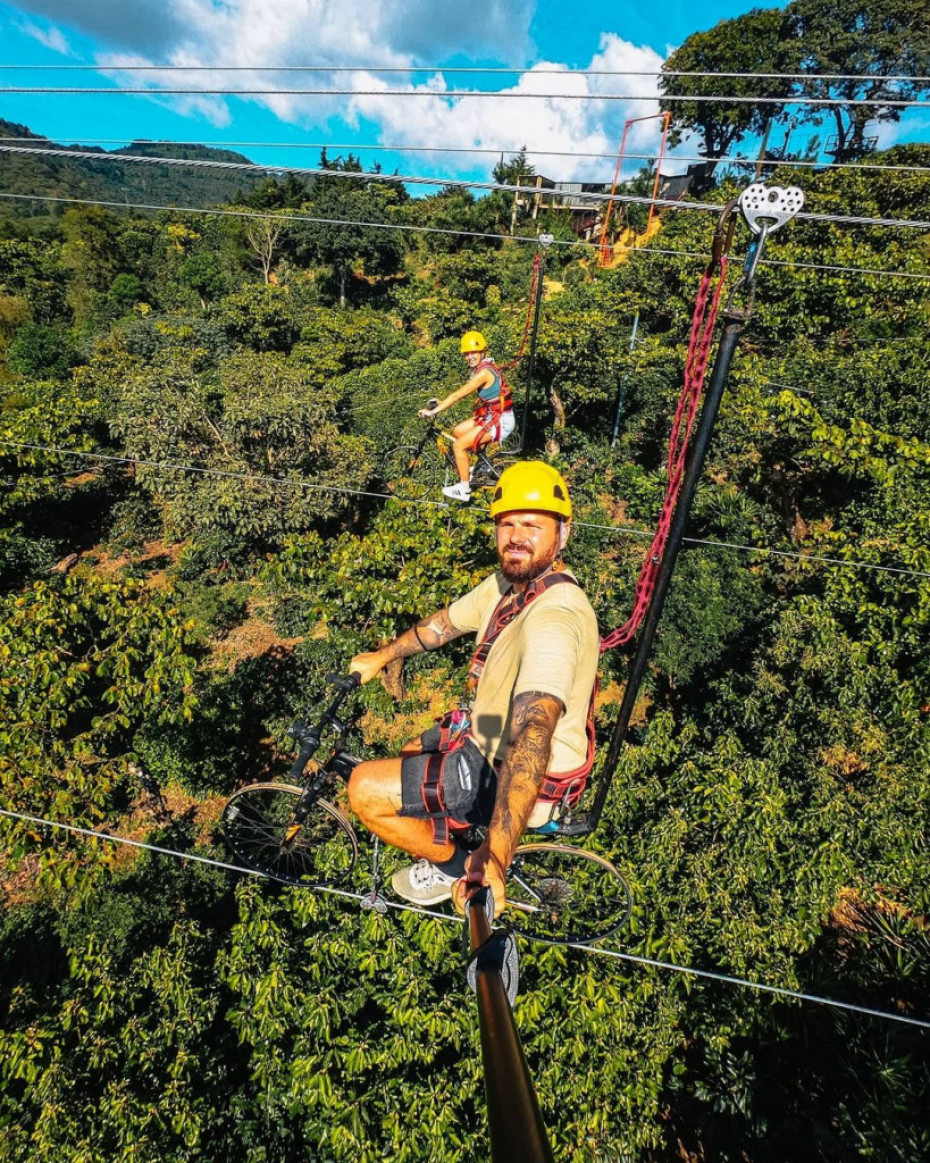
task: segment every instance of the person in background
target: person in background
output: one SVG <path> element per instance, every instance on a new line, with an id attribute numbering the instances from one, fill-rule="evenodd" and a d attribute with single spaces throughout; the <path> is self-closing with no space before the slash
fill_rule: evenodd
<path id="1" fill-rule="evenodd" d="M 511 392 L 502 372 L 490 356 L 486 339 L 480 332 L 471 329 L 462 336 L 460 347 L 471 373 L 466 383 L 432 407 L 419 410 L 420 417 L 430 418 L 450 408 L 460 400 L 477 393 L 473 418 L 457 423 L 452 431 L 454 437 L 453 452 L 460 480 L 456 484 L 443 488 L 443 494 L 452 499 L 465 502 L 471 498 L 469 453 L 492 441 L 503 442 L 515 427 Z"/>

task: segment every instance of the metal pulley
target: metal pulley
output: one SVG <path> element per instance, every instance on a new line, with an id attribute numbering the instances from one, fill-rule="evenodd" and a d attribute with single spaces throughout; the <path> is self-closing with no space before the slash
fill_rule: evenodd
<path id="1" fill-rule="evenodd" d="M 762 183 L 752 183 L 739 195 L 737 202 L 747 225 L 754 236 L 749 246 L 743 268 L 742 282 L 744 286 L 753 282 L 766 237 L 797 215 L 804 203 L 803 191 L 797 187 L 766 186 Z"/>

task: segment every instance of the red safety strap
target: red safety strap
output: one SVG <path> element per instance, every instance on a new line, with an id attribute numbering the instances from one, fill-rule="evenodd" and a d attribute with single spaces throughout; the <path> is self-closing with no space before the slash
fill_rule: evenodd
<path id="1" fill-rule="evenodd" d="M 644 620 L 651 601 L 684 475 L 686 458 L 692 429 L 699 409 L 714 330 L 727 269 L 727 255 L 722 253 L 704 272 L 697 297 L 685 365 L 684 383 L 673 422 L 667 457 L 668 483 L 655 534 L 647 552 L 636 587 L 632 613 L 626 623 L 603 638 L 600 648 L 602 652 L 630 641 Z"/>
<path id="2" fill-rule="evenodd" d="M 520 349 L 516 357 L 507 364 L 502 365 L 502 370 L 509 370 L 517 366 L 523 357 L 531 328 L 535 304 L 536 293 L 541 265 L 541 255 L 538 249 L 534 257 L 530 286 L 527 315 L 523 334 Z"/>
<path id="3" fill-rule="evenodd" d="M 596 751 L 595 723 L 594 718 L 595 702 L 599 684 L 596 679 L 591 695 L 586 722 L 587 751 L 584 763 L 574 770 L 564 773 L 548 772 L 541 786 L 537 799 L 546 802 L 559 802 L 566 798 L 571 807 L 579 800 L 585 788 L 588 776 L 593 766 Z"/>
<path id="4" fill-rule="evenodd" d="M 444 845 L 449 839 L 449 826 L 442 793 L 442 770 L 446 753 L 435 752 L 430 754 L 427 760 L 425 776 L 421 789 L 421 797 L 432 826 L 433 842 Z"/>
<path id="5" fill-rule="evenodd" d="M 510 591 L 502 597 L 492 615 L 481 641 L 477 645 L 468 670 L 467 686 L 470 690 L 476 687 L 486 664 L 492 646 L 502 632 L 526 607 L 533 599 L 554 585 L 566 583 L 578 586 L 577 580 L 565 573 L 557 571 L 548 573 L 530 583 L 524 591 L 518 595 Z"/>

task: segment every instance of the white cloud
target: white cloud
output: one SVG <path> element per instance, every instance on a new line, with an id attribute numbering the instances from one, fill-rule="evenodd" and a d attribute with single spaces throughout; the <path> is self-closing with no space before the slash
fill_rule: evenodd
<path id="1" fill-rule="evenodd" d="M 522 75 L 516 85 L 500 90 L 500 96 L 452 98 L 441 96 L 395 98 L 353 97 L 350 112 L 378 124 L 382 142 L 393 145 L 491 148 L 509 154 L 526 144 L 536 171 L 560 180 L 609 181 L 614 171 L 611 160 L 558 156 L 562 153 L 616 154 L 625 119 L 658 112 L 656 77 L 584 77 L 555 62 L 544 62 Z M 650 48 L 636 46 L 611 33 L 602 37 L 600 49 L 587 66 L 590 70 L 658 72 L 663 59 Z M 656 152 L 661 134 L 661 121 L 657 119 L 632 125 L 627 147 L 630 152 Z M 604 100 L 606 94 L 618 94 L 645 100 Z M 365 87 L 388 89 L 387 85 L 370 77 Z M 449 173 L 449 163 L 437 154 L 434 161 Z M 508 99 L 508 94 L 539 94 L 538 98 L 523 95 Z M 630 173 L 644 163 L 635 163 L 624 173 Z M 559 75 L 542 71 L 560 69 Z"/>
<path id="2" fill-rule="evenodd" d="M 467 57 L 479 42 L 502 59 L 524 60 L 530 50 L 528 35 L 536 0 L 473 0 L 466 13 L 460 0 L 404 0 L 403 4 L 353 0 L 233 0 L 141 0 L 128 4 L 123 0 L 24 0 L 23 7 L 49 17 L 58 17 L 108 46 L 96 58 L 103 71 L 123 86 L 137 88 L 346 89 L 370 87 L 367 76 L 340 72 L 268 72 L 287 65 L 408 67 L 424 61 L 428 66 L 458 53 Z M 287 92 L 244 98 L 265 106 L 285 122 L 322 128 L 357 113 L 349 97 L 306 97 Z M 162 99 L 178 113 L 203 117 L 219 127 L 232 121 L 228 98 L 206 94 Z M 126 72 L 129 64 L 192 66 L 191 71 Z M 231 65 L 243 71 L 224 74 L 198 71 L 197 66 Z M 411 78 L 401 73 L 390 77 L 391 86 L 406 85 Z"/>
<path id="3" fill-rule="evenodd" d="M 58 16 L 113 47 L 98 55 L 99 67 L 126 87 L 278 89 L 280 93 L 242 98 L 264 106 L 282 121 L 320 131 L 344 122 L 356 127 L 363 124 L 377 143 L 394 146 L 494 149 L 508 155 L 526 144 L 536 170 L 559 180 L 610 181 L 614 161 L 557 155 L 585 153 L 616 155 L 625 119 L 658 112 L 656 76 L 584 77 L 557 62 L 540 63 L 492 96 L 454 98 L 444 95 L 448 87 L 469 88 L 486 79 L 463 74 L 445 81 L 442 75 L 366 72 L 270 72 L 269 68 L 292 65 L 398 67 L 436 65 L 454 55 L 468 61 L 476 50 L 516 64 L 533 55 L 528 33 L 538 0 L 474 0 L 466 7 L 458 0 L 410 0 L 376 3 L 366 0 L 165 0 L 25 0 L 22 6 L 47 16 Z M 592 70 L 657 72 L 663 62 L 659 53 L 606 33 L 587 66 Z M 229 98 L 204 92 L 203 96 L 153 98 L 179 112 L 222 126 L 230 124 L 236 108 Z M 627 152 L 653 153 L 660 139 L 660 120 L 654 119 L 631 126 Z M 468 155 L 432 154 L 418 160 L 441 177 L 476 168 Z M 191 71 L 126 72 L 127 64 L 192 65 Z M 317 98 L 284 91 L 288 89 L 346 89 L 347 95 Z M 429 95 L 412 97 L 363 95 L 413 87 Z M 235 65 L 243 71 L 223 74 L 199 71 L 199 65 Z M 633 161 L 623 172 L 628 176 L 644 163 Z M 607 100 L 608 94 L 623 94 L 631 100 Z"/>
<path id="4" fill-rule="evenodd" d="M 55 25 L 44 29 L 30 21 L 24 21 L 19 26 L 20 30 L 26 35 L 36 40 L 47 48 L 66 56 L 71 56 L 75 55 L 62 32 Z"/>

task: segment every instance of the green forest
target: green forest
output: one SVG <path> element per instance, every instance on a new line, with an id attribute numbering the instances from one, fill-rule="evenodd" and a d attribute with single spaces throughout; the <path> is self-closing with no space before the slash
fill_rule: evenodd
<path id="1" fill-rule="evenodd" d="M 0 190 L 88 202 L 0 201 L 0 808 L 101 833 L 99 839 L 9 817 L 0 820 L 0 1159 L 110 1162 L 486 1159 L 487 1126 L 474 996 L 465 986 L 460 925 L 301 890 L 109 841 L 107 835 L 228 862 L 219 819 L 228 795 L 246 783 L 285 776 L 294 750 L 285 728 L 326 701 L 326 677 L 464 592 L 495 565 L 486 491 L 462 507 L 395 493 L 382 468 L 386 453 L 423 432 L 417 408 L 464 382 L 459 335 L 479 327 L 501 362 L 517 357 L 525 329 L 537 232 L 549 231 L 526 454 L 553 462 L 571 484 L 577 520 L 567 556 L 607 631 L 624 623 L 665 490 L 665 459 L 699 283 L 716 218 L 688 204 L 733 199 L 753 173 L 713 164 L 643 246 L 604 268 L 556 209 L 531 222 L 506 190 L 475 196 L 457 185 L 418 197 L 345 156 L 321 157 L 319 177 L 188 174 L 180 167 L 126 167 L 136 187 L 108 161 L 4 158 Z M 930 1019 L 930 442 L 930 233 L 925 228 L 930 143 L 872 149 L 859 105 L 845 118 L 821 113 L 847 167 L 765 163 L 764 182 L 803 188 L 806 211 L 767 240 L 752 316 L 738 350 L 647 675 L 601 826 L 584 844 L 616 863 L 633 890 L 633 915 L 611 946 L 640 957 L 734 975 L 912 1018 Z M 926 1029 L 566 948 L 523 942 L 516 1019 L 557 1158 L 574 1161 L 916 1160 L 930 1158 L 930 1059 Z M 881 39 L 837 35 L 833 8 L 799 0 L 787 10 L 760 10 L 688 38 L 667 69 L 876 74 L 930 71 L 926 44 L 906 61 Z M 466 640 L 357 693 L 351 751 L 386 756 L 464 696 Z M 744 117 L 678 76 L 664 90 L 693 86 L 694 105 L 674 105 L 673 133 L 697 135 L 709 160 L 797 115 L 789 100 Z M 603 655 L 597 715 L 601 754 L 619 707 L 634 644 Z M 98 206 L 117 188 L 213 213 Z M 499 184 L 533 173 L 520 154 L 494 167 Z M 364 835 L 352 891 L 365 892 L 372 845 Z M 511 373 L 518 415 L 526 397 L 527 357 Z M 750 233 L 738 227 L 728 284 L 735 282 Z M 628 225 L 642 231 L 646 207 L 629 205 Z M 217 150 L 172 153 L 207 161 Z M 652 189 L 645 172 L 626 192 Z"/>

